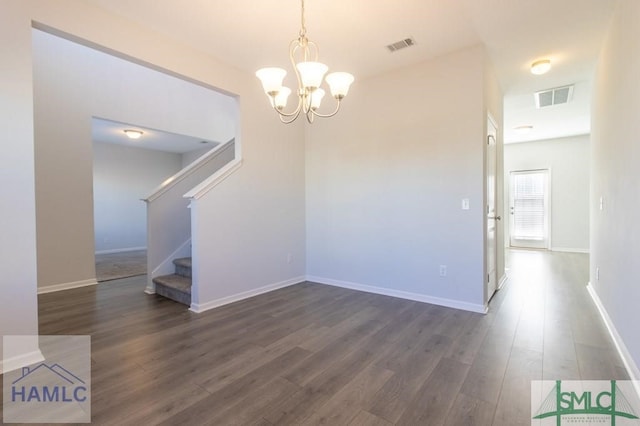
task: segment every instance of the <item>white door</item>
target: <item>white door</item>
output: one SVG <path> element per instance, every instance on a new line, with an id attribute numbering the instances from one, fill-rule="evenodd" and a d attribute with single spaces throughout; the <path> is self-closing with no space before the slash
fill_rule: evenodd
<path id="1" fill-rule="evenodd" d="M 496 291 L 497 281 L 497 265 L 496 222 L 501 219 L 496 213 L 496 164 L 497 148 L 496 144 L 497 138 L 497 128 L 491 119 L 488 119 L 487 129 L 486 158 L 486 235 L 486 242 L 487 300 L 489 300 Z"/>
<path id="2" fill-rule="evenodd" d="M 532 170 L 530 171 L 511 171 L 510 176 L 510 246 L 526 248 L 548 248 L 549 238 L 548 218 L 549 214 L 548 191 L 548 170 Z"/>

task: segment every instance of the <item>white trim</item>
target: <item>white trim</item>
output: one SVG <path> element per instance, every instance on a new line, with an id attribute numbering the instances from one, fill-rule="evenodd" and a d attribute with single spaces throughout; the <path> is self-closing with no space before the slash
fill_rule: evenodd
<path id="1" fill-rule="evenodd" d="M 208 310 L 238 301 L 282 288 L 297 284 L 305 281 L 305 277 L 301 276 L 277 283 L 250 290 L 200 304 L 192 303 L 189 310 L 196 313 L 201 313 Z"/>
<path id="2" fill-rule="evenodd" d="M 0 359 L 0 374 L 8 373 L 8 372 L 16 370 L 29 365 L 44 361 L 45 359 L 41 351 L 39 349 L 34 351 L 29 352 L 16 356 L 6 359 Z"/>
<path id="3" fill-rule="evenodd" d="M 442 298 L 421 294 L 367 285 L 345 281 L 337 280 L 314 276 L 307 276 L 307 281 L 371 293 L 376 294 L 394 297 L 447 307 L 484 314 L 488 312 L 488 308 L 484 305 L 476 304 L 455 300 Z"/>
<path id="4" fill-rule="evenodd" d="M 638 367 L 635 363 L 622 338 L 619 334 L 614 324 L 601 301 L 594 287 L 593 287 L 590 282 L 587 285 L 587 289 L 602 318 L 620 356 L 631 379 L 635 381 L 634 385 L 639 396 L 640 396 L 640 371 Z"/>
<path id="5" fill-rule="evenodd" d="M 77 288 L 91 286 L 98 284 L 97 280 L 95 278 L 79 281 L 71 282 L 39 287 L 36 294 L 42 294 L 60 291 Z"/>
<path id="6" fill-rule="evenodd" d="M 508 278 L 506 274 L 507 273 L 503 274 L 498 283 L 497 289 L 499 290 L 502 289 Z"/>
<path id="7" fill-rule="evenodd" d="M 95 255 L 107 254 L 122 253 L 126 252 L 137 251 L 145 250 L 148 248 L 145 246 L 141 247 L 134 247 L 115 249 L 105 250 L 95 251 Z"/>
<path id="8" fill-rule="evenodd" d="M 583 253 L 587 254 L 590 253 L 590 249 L 578 248 L 573 248 L 557 247 L 553 247 L 549 250 L 557 252 L 566 252 L 579 253 Z"/>
<path id="9" fill-rule="evenodd" d="M 234 159 L 221 168 L 210 177 L 185 194 L 183 197 L 186 198 L 199 199 L 212 189 L 223 181 L 241 167 L 243 163 L 243 159 Z"/>
<path id="10" fill-rule="evenodd" d="M 159 186 L 148 196 L 142 199 L 142 201 L 151 202 L 158 198 L 172 187 L 197 171 L 229 148 L 235 147 L 235 137 L 225 143 L 217 145 L 209 151 L 165 181 Z"/>

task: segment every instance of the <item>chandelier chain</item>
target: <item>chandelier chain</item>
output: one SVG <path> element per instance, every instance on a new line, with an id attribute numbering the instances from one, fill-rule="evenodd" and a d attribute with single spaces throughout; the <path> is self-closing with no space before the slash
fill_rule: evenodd
<path id="1" fill-rule="evenodd" d="M 301 0 L 301 27 L 300 32 L 299 34 L 301 39 L 306 38 L 306 34 L 305 17 L 305 7 L 304 0 Z"/>

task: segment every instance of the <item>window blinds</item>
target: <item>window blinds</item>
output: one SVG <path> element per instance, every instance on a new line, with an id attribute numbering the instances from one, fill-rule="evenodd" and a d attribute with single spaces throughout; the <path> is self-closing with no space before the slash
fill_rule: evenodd
<path id="1" fill-rule="evenodd" d="M 525 173 L 514 175 L 513 202 L 514 228 L 511 233 L 514 238 L 526 240 L 543 240 L 545 235 L 545 204 L 544 183 L 545 175 L 542 173 Z"/>

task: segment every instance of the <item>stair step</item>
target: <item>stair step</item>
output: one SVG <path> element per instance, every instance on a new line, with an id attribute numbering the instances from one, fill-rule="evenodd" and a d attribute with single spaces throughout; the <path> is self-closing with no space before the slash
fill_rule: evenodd
<path id="1" fill-rule="evenodd" d="M 192 261 L 191 257 L 182 258 L 174 259 L 173 262 L 175 266 L 175 273 L 182 276 L 192 278 Z"/>
<path id="2" fill-rule="evenodd" d="M 191 304 L 191 288 L 192 282 L 191 278 L 175 274 L 167 275 L 155 277 L 152 280 L 156 287 L 156 294 L 160 295 L 180 303 L 190 306 Z"/>

